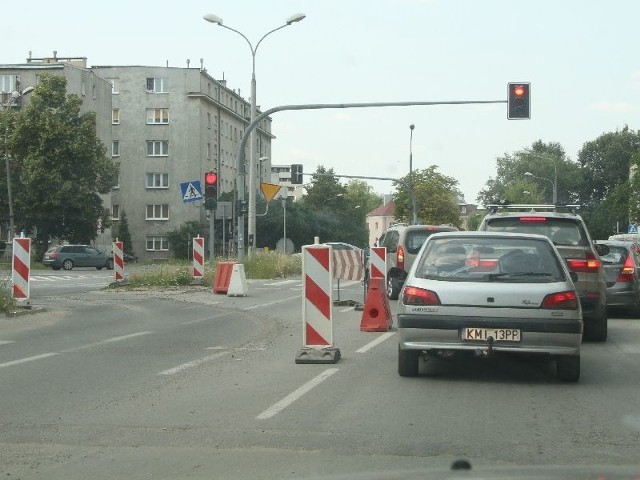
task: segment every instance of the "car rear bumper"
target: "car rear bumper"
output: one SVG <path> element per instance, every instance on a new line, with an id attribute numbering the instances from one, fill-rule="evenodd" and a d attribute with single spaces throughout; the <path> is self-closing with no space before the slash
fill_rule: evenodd
<path id="1" fill-rule="evenodd" d="M 582 321 L 578 319 L 545 319 L 465 318 L 454 318 L 443 316 L 398 315 L 398 328 L 401 348 L 411 350 L 460 350 L 473 351 L 489 349 L 489 342 L 462 340 L 461 332 L 465 327 L 478 328 L 503 328 L 520 330 L 521 342 L 493 342 L 490 349 L 497 351 L 557 355 L 579 355 L 583 326 Z"/>

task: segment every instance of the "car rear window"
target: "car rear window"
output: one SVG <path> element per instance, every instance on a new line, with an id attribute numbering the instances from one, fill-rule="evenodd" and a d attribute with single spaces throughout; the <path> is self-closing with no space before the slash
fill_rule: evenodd
<path id="1" fill-rule="evenodd" d="M 434 233 L 454 230 L 450 228 L 443 228 L 441 229 L 430 227 L 429 230 L 421 230 L 407 231 L 405 241 L 405 243 L 408 253 L 413 254 L 417 254 L 422 246 L 428 238 Z"/>
<path id="2" fill-rule="evenodd" d="M 619 246 L 615 246 L 609 245 L 609 254 L 602 256 L 601 254 L 601 259 L 604 263 L 609 264 L 623 264 L 628 256 L 628 251 L 625 247 Z"/>
<path id="3" fill-rule="evenodd" d="M 551 239 L 555 245 L 566 246 L 588 246 L 589 242 L 588 238 L 581 223 L 571 219 L 540 216 L 523 215 L 518 217 L 510 217 L 489 219 L 486 223 L 486 231 L 500 231 L 520 233 L 532 233 L 544 235 Z"/>
<path id="4" fill-rule="evenodd" d="M 419 262 L 416 272 L 416 277 L 450 281 L 488 281 L 541 283 L 562 281 L 566 278 L 561 264 L 551 246 L 547 241 L 535 239 L 488 237 L 470 237 L 468 238 L 450 238 L 434 239 L 429 242 Z"/>

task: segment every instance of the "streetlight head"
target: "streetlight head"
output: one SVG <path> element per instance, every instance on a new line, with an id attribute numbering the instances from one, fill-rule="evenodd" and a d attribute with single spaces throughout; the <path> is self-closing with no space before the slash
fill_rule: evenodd
<path id="1" fill-rule="evenodd" d="M 22 89 L 21 95 L 23 96 L 28 94 L 35 90 L 35 87 L 31 86 L 28 87 L 26 87 L 23 91 Z"/>
<path id="2" fill-rule="evenodd" d="M 288 25 L 292 25 L 290 24 L 298 22 L 306 18 L 306 15 L 301 13 L 297 13 L 287 18 L 286 23 Z"/>
<path id="3" fill-rule="evenodd" d="M 410 130 L 414 130 L 415 126 L 416 125 L 412 124 L 410 126 Z"/>
<path id="4" fill-rule="evenodd" d="M 524 173 L 525 176 L 533 176 L 533 175 L 532 173 L 527 171 L 527 172 Z"/>
<path id="5" fill-rule="evenodd" d="M 269 157 L 263 156 L 259 158 L 259 161 L 265 161 L 269 159 Z"/>
<path id="6" fill-rule="evenodd" d="M 217 24 L 221 26 L 223 25 L 223 19 L 220 17 L 214 14 L 207 14 L 202 17 L 207 21 L 207 22 Z"/>

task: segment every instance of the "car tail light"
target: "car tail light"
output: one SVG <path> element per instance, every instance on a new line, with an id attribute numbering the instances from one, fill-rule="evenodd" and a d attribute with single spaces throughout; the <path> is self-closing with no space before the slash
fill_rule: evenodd
<path id="1" fill-rule="evenodd" d="M 48 253 L 48 257 L 51 258 L 57 258 L 58 254 L 58 253 L 54 251 L 55 252 Z"/>
<path id="2" fill-rule="evenodd" d="M 402 246 L 398 246 L 397 249 L 397 260 L 396 265 L 398 269 L 403 270 L 404 270 L 404 250 Z"/>
<path id="3" fill-rule="evenodd" d="M 599 271 L 601 264 L 600 260 L 591 252 L 587 252 L 585 259 L 568 259 L 567 262 L 569 269 L 575 272 L 588 273 L 596 273 Z"/>
<path id="4" fill-rule="evenodd" d="M 628 255 L 622 268 L 617 278 L 617 282 L 629 282 L 633 280 L 635 269 L 633 261 L 630 254 Z"/>
<path id="5" fill-rule="evenodd" d="M 544 217 L 520 217 L 519 220 L 521 222 L 546 222 L 548 218 Z"/>
<path id="6" fill-rule="evenodd" d="M 543 300 L 542 304 L 542 308 L 551 309 L 569 309 L 574 310 L 578 308 L 577 297 L 575 291 L 564 291 L 547 295 Z"/>
<path id="7" fill-rule="evenodd" d="M 441 305 L 440 300 L 437 294 L 433 291 L 419 288 L 415 287 L 408 286 L 404 288 L 403 295 L 403 304 L 408 305 Z"/>

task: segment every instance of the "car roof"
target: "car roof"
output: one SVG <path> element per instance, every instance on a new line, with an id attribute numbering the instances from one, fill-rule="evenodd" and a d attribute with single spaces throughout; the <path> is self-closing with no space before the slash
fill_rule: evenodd
<path id="1" fill-rule="evenodd" d="M 617 240 L 595 240 L 595 243 L 600 244 L 614 246 L 619 246 L 630 247 L 633 245 L 640 246 L 638 242 L 627 241 Z"/>

